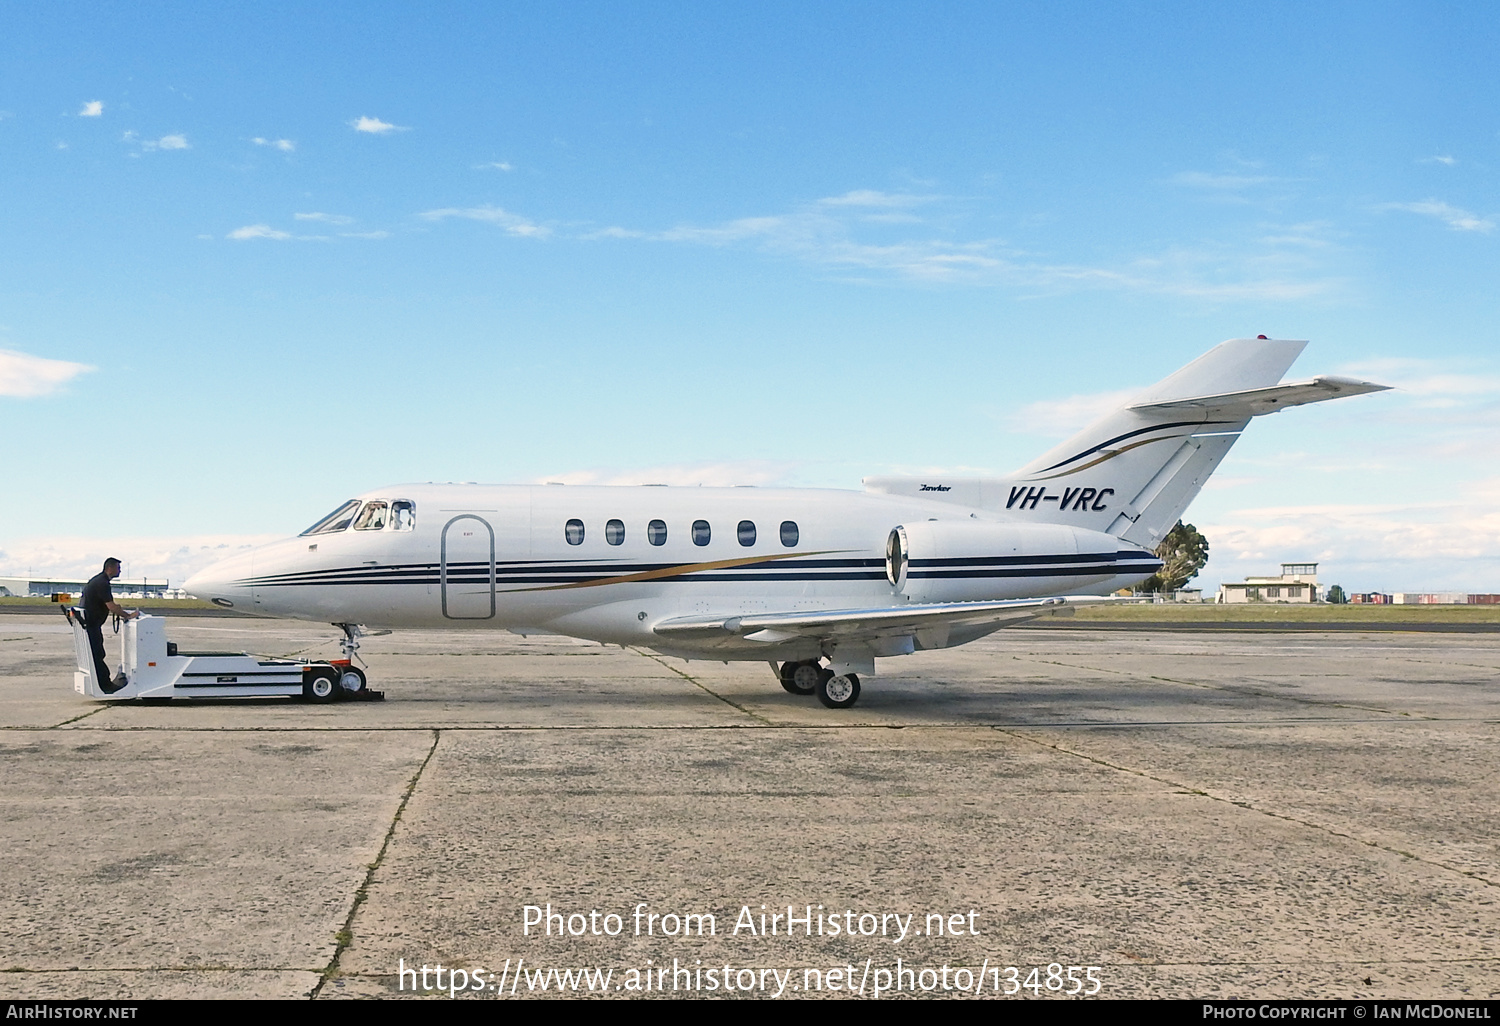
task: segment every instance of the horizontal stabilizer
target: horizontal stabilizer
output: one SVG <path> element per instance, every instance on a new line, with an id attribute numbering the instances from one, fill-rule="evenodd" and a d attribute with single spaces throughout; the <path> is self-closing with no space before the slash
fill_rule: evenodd
<path id="1" fill-rule="evenodd" d="M 1170 399 L 1134 404 L 1128 408 L 1138 411 L 1159 410 L 1190 410 L 1241 417 L 1274 413 L 1283 408 L 1325 401 L 1331 399 L 1386 390 L 1390 387 L 1356 379 L 1328 376 L 1320 376 L 1307 381 L 1289 383 L 1243 391 L 1176 399 Z"/>

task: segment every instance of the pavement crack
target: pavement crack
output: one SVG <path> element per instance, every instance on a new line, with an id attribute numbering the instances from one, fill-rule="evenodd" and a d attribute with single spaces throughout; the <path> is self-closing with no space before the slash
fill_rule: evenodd
<path id="1" fill-rule="evenodd" d="M 655 654 L 631 646 L 631 651 L 657 662 L 665 668 L 681 677 L 711 696 L 765 725 L 770 726 L 774 725 L 769 719 L 756 713 L 734 701 L 714 691 L 689 674 L 672 666 L 665 659 Z"/>
<path id="2" fill-rule="evenodd" d="M 1472 870 L 1468 870 L 1388 844 L 1362 838 L 1324 823 L 1265 808 L 1251 801 L 1231 798 L 1148 771 L 1115 763 L 1030 736 L 1020 731 L 993 726 L 997 732 L 1113 770 L 1156 782 L 1189 794 L 1286 822 L 1293 823 L 1470 879 L 1491 887 L 1500 888 L 1500 883 Z"/>
<path id="3" fill-rule="evenodd" d="M 108 708 L 108 706 L 100 706 L 63 721 L 44 729 L 55 729 L 78 721 L 101 712 Z"/>
<path id="4" fill-rule="evenodd" d="M 1015 659 L 1104 673 L 1135 679 L 1140 678 L 1202 689 L 1283 701 L 1322 708 L 1352 709 L 1392 716 L 1407 714 L 1377 706 L 1302 697 L 1250 687 L 1235 687 L 1150 674 L 1144 675 L 1132 671 L 1098 667 L 1042 658 L 1032 655 L 1023 656 L 1017 655 Z"/>
<path id="5" fill-rule="evenodd" d="M 432 729 L 433 739 L 426 756 L 411 778 L 402 796 L 375 860 L 369 864 L 364 878 L 356 892 L 342 929 L 338 933 L 335 951 L 327 966 L 321 972 L 319 980 L 308 996 L 315 1001 L 328 981 L 339 974 L 341 956 L 353 942 L 353 924 L 358 912 L 368 898 L 368 893 L 375 874 L 382 864 L 408 803 L 428 765 L 436 752 L 442 733 L 440 729 Z"/>

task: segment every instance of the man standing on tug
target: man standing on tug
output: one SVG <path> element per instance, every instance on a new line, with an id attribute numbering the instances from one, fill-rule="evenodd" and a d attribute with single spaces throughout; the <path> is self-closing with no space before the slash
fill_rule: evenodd
<path id="1" fill-rule="evenodd" d="M 115 602 L 110 582 L 121 574 L 121 562 L 113 556 L 104 561 L 102 571 L 87 582 L 81 596 L 86 630 L 94 662 L 98 685 L 103 692 L 111 695 L 128 685 L 122 669 L 118 679 L 112 681 L 104 659 L 103 626 L 111 614 L 127 621 L 140 615 L 124 609 Z"/>

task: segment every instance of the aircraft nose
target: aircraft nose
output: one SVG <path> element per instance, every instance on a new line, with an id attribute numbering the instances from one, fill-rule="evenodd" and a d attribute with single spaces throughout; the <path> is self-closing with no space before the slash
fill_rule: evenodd
<path id="1" fill-rule="evenodd" d="M 189 577 L 183 584 L 183 588 L 190 596 L 208 600 L 223 607 L 250 609 L 252 605 L 252 594 L 248 579 L 252 574 L 248 557 L 235 557 L 215 564 Z"/>

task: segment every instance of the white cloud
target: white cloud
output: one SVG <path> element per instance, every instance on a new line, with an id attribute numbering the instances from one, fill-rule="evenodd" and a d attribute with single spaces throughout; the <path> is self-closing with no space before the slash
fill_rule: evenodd
<path id="1" fill-rule="evenodd" d="M 78 375 L 96 369 L 85 364 L 45 358 L 7 349 L 0 349 L 0 396 L 24 398 L 44 396 L 54 392 Z"/>
<path id="2" fill-rule="evenodd" d="M 97 117 L 102 116 L 104 106 L 102 101 L 95 100 L 85 102 L 77 115 L 81 117 Z"/>
<path id="3" fill-rule="evenodd" d="M 513 166 L 508 162 L 489 162 L 475 165 L 475 169 L 495 169 L 508 172 L 513 170 Z"/>
<path id="4" fill-rule="evenodd" d="M 1421 163 L 1439 163 L 1448 166 L 1454 166 L 1457 162 L 1455 158 L 1450 155 L 1436 155 L 1434 156 L 1422 159 Z"/>
<path id="5" fill-rule="evenodd" d="M 406 127 L 400 126 L 367 116 L 362 116 L 348 123 L 357 131 L 370 134 L 385 134 L 395 131 L 407 131 Z"/>
<path id="6" fill-rule="evenodd" d="M 907 194 L 895 194 L 866 189 L 864 190 L 852 190 L 839 196 L 821 198 L 818 203 L 828 206 L 837 206 L 891 208 L 911 207 L 934 201 L 937 197 Z"/>
<path id="7" fill-rule="evenodd" d="M 584 234 L 581 238 L 589 240 L 608 238 L 631 239 L 645 239 L 651 237 L 651 233 L 626 229 L 616 226 L 613 226 Z"/>
<path id="8" fill-rule="evenodd" d="M 294 141 L 287 139 L 276 139 L 274 140 L 261 137 L 256 137 L 251 140 L 255 145 L 262 146 L 272 147 L 284 152 L 291 152 L 295 150 L 296 146 Z"/>
<path id="9" fill-rule="evenodd" d="M 492 224 L 503 229 L 509 234 L 522 237 L 543 238 L 551 236 L 551 229 L 498 207 L 486 205 L 472 208 L 444 208 L 423 212 L 418 216 L 430 221 L 435 221 L 453 218 L 467 219 Z"/>
<path id="10" fill-rule="evenodd" d="M 124 142 L 139 142 L 141 150 L 147 152 L 159 150 L 184 150 L 192 148 L 183 134 L 170 134 L 155 140 L 139 140 L 136 131 L 128 130 L 121 136 Z"/>
<path id="11" fill-rule="evenodd" d="M 104 559 L 111 556 L 121 559 L 124 565 L 122 577 L 115 585 L 117 593 L 128 588 L 130 578 L 166 578 L 174 588 L 192 574 L 218 561 L 278 539 L 276 535 L 194 535 L 174 538 L 123 536 L 97 538 L 72 536 L 40 537 L 20 540 L 0 551 L 0 567 L 6 574 L 88 578 L 98 573 Z"/>
<path id="12" fill-rule="evenodd" d="M 632 470 L 608 469 L 579 470 L 550 475 L 537 479 L 537 483 L 558 483 L 566 485 L 621 485 L 632 486 L 654 484 L 687 487 L 726 487 L 752 485 L 768 485 L 784 483 L 787 477 L 799 464 L 791 462 L 763 460 L 744 460 L 697 463 L 670 464 Z"/>
<path id="13" fill-rule="evenodd" d="M 1489 232 L 1495 227 L 1495 222 L 1435 199 L 1429 199 L 1421 202 L 1403 204 L 1393 203 L 1384 205 L 1383 210 L 1400 210 L 1436 218 L 1455 230 Z"/>
<path id="14" fill-rule="evenodd" d="M 242 227 L 234 230 L 227 234 L 226 238 L 234 240 L 268 239 L 275 240 L 286 240 L 292 237 L 290 233 L 272 228 L 265 224 L 256 224 Z"/>
<path id="15" fill-rule="evenodd" d="M 318 234 L 297 234 L 274 228 L 266 224 L 254 224 L 239 228 L 227 234 L 226 238 L 238 241 L 261 239 L 280 241 L 290 240 L 303 241 L 331 241 L 333 236 Z M 297 220 L 324 223 L 340 226 L 353 222 L 352 217 L 315 212 L 311 213 L 298 213 L 294 215 Z M 387 238 L 391 233 L 381 230 L 364 232 L 339 232 L 337 237 L 373 240 Z"/>
<path id="16" fill-rule="evenodd" d="M 661 231 L 639 231 L 613 226 L 583 236 L 591 239 L 618 238 L 715 246 L 748 245 L 860 277 L 898 278 L 916 282 L 975 284 L 1049 293 L 1102 289 L 1185 296 L 1213 300 L 1295 300 L 1332 291 L 1340 282 L 1321 272 L 1313 250 L 1327 246 L 1322 225 L 1310 224 L 1280 227 L 1253 242 L 1177 249 L 1108 266 L 1087 266 L 1036 259 L 998 239 L 960 240 L 910 212 L 918 204 L 937 203 L 942 197 L 889 194 L 868 190 L 856 190 L 807 204 L 783 214 L 741 218 L 710 226 L 682 225 Z"/>
<path id="17" fill-rule="evenodd" d="M 1175 184 L 1195 188 L 1222 191 L 1235 191 L 1278 181 L 1271 176 L 1253 176 L 1185 171 L 1174 175 L 1170 180 Z"/>
<path id="18" fill-rule="evenodd" d="M 1066 437 L 1104 415 L 1117 409 L 1141 391 L 1141 387 L 1087 394 L 1079 394 L 1057 399 L 1035 401 L 1008 411 L 1005 418 L 1014 430 L 1049 437 Z"/>
<path id="19" fill-rule="evenodd" d="M 344 215 L 331 214 L 320 212 L 310 212 L 308 213 L 294 213 L 294 219 L 302 221 L 311 221 L 327 223 L 337 225 L 346 225 L 354 222 L 354 218 Z"/>
<path id="20" fill-rule="evenodd" d="M 1459 366 L 1428 359 L 1399 357 L 1362 360 L 1340 367 L 1340 373 L 1394 386 L 1406 394 L 1428 400 L 1454 401 L 1480 399 L 1500 396 L 1500 376 L 1480 372 L 1469 366 Z"/>
<path id="21" fill-rule="evenodd" d="M 1253 573 L 1272 572 L 1282 560 L 1313 561 L 1325 564 L 1352 590 L 1457 590 L 1496 591 L 1500 559 L 1500 479 L 1491 478 L 1466 487 L 1448 501 L 1399 504 L 1345 504 L 1270 507 L 1235 510 L 1199 527 L 1210 541 L 1215 570 L 1226 580 L 1237 579 L 1227 569 Z M 1320 578 L 1331 583 L 1335 577 L 1320 571 Z"/>

